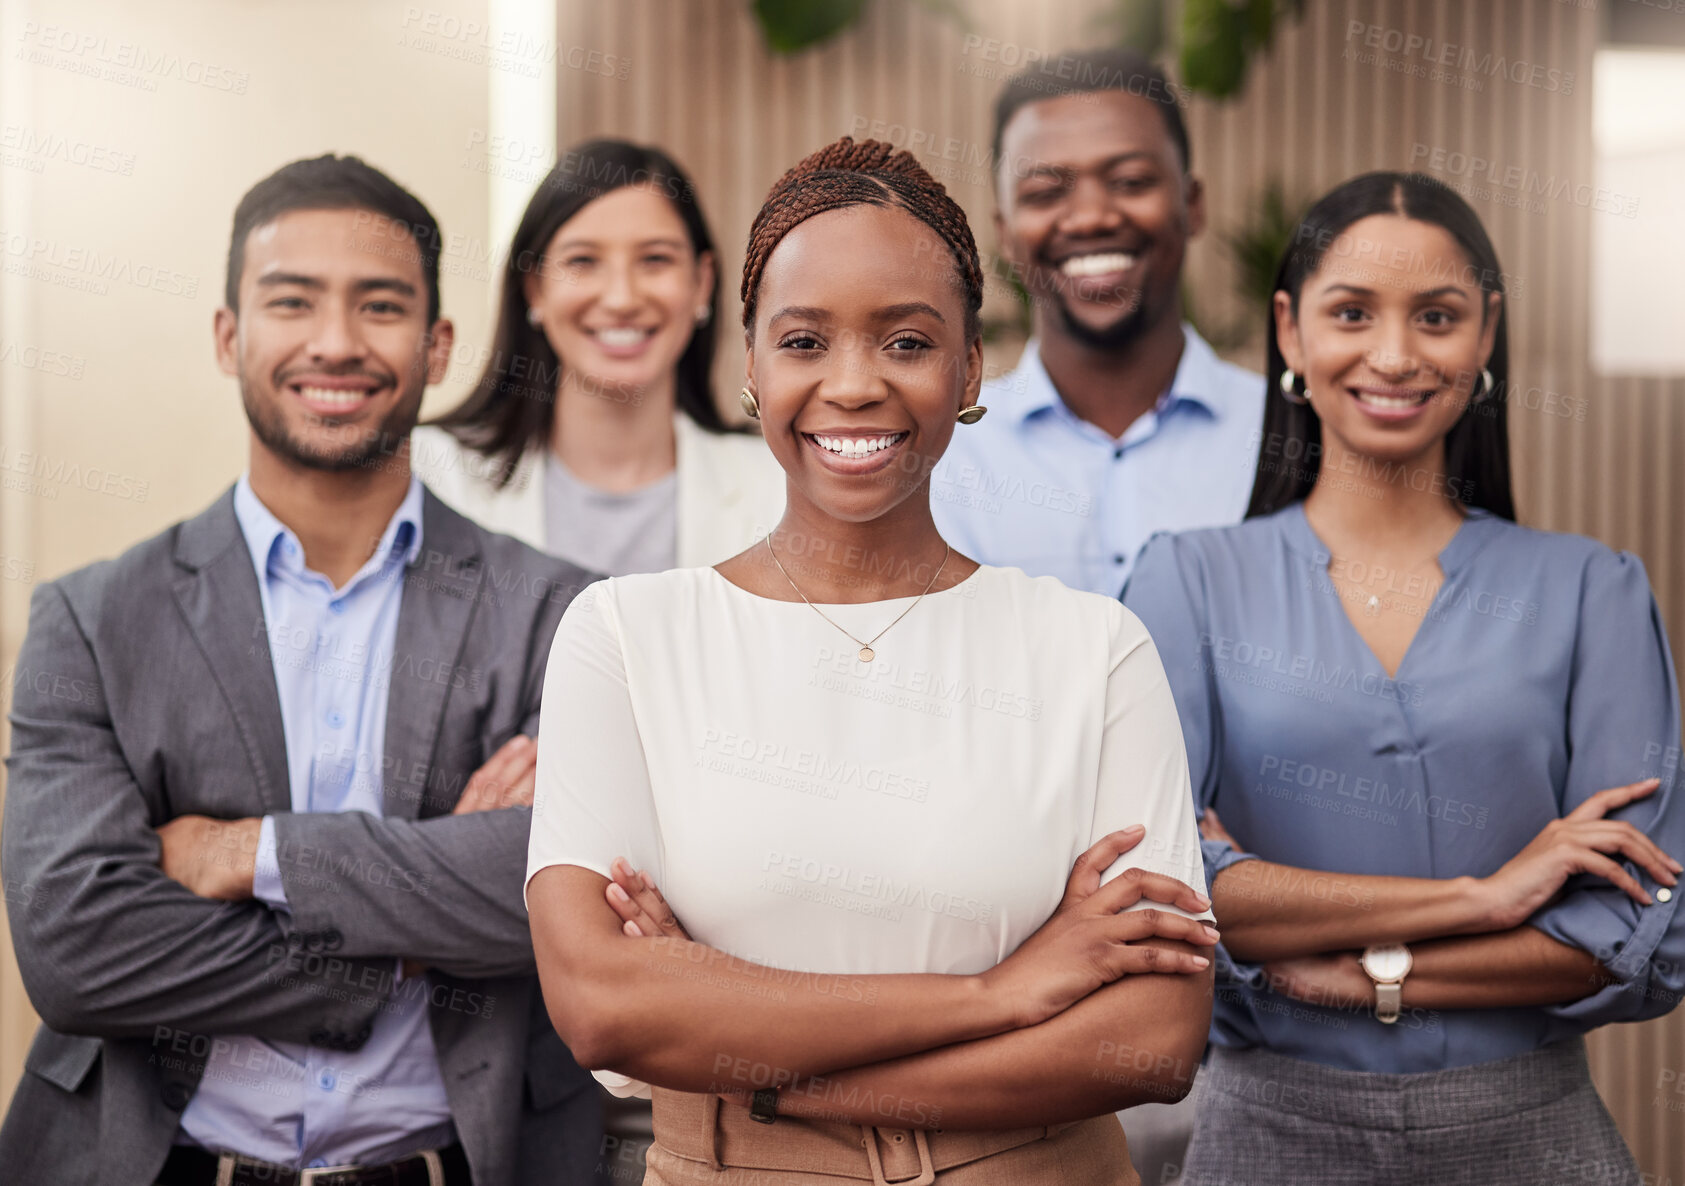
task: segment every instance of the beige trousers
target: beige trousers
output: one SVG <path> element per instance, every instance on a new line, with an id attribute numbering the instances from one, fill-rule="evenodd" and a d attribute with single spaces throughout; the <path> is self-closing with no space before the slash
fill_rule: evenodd
<path id="1" fill-rule="evenodd" d="M 890 1186 L 1140 1186 L 1122 1130 L 1114 1114 L 1072 1124 L 997 1132 L 928 1131 L 873 1127 L 781 1116 L 771 1125 L 755 1122 L 742 1106 L 722 1105 L 717 1096 L 667 1091 L 654 1089 L 654 1145 L 649 1149 L 644 1186 L 853 1186 L 862 1182 Z"/>

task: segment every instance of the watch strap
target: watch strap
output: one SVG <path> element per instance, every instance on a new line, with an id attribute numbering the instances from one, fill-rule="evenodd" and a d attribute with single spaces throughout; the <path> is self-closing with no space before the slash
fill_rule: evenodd
<path id="1" fill-rule="evenodd" d="M 1375 986 L 1376 998 L 1376 1018 L 1384 1024 L 1393 1024 L 1398 1020 L 1401 1010 L 1401 982 L 1377 982 Z"/>

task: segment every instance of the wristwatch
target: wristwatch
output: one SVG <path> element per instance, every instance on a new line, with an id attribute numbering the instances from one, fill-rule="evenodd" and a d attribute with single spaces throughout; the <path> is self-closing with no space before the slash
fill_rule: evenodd
<path id="1" fill-rule="evenodd" d="M 1401 1012 L 1401 990 L 1403 981 L 1411 969 L 1413 962 L 1409 949 L 1404 944 L 1387 944 L 1367 947 L 1362 953 L 1361 964 L 1364 971 L 1376 984 L 1376 1019 L 1386 1024 L 1396 1023 Z"/>

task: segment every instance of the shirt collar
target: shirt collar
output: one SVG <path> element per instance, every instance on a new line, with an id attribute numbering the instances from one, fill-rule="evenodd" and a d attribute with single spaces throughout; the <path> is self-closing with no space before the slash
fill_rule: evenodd
<path id="1" fill-rule="evenodd" d="M 243 474 L 235 485 L 234 510 L 261 586 L 266 581 L 271 569 L 298 574 L 305 573 L 303 549 L 294 532 L 280 522 L 251 489 L 249 475 Z M 344 588 L 348 589 L 371 571 L 376 571 L 400 556 L 404 567 L 413 563 L 422 546 L 423 487 L 418 477 L 412 473 L 407 493 L 384 530 L 371 558 Z"/>
<path id="2" fill-rule="evenodd" d="M 1231 409 L 1232 395 L 1226 388 L 1221 361 L 1212 348 L 1189 323 L 1183 322 L 1184 348 L 1169 390 L 1161 397 L 1156 410 L 1162 416 L 1181 403 L 1197 405 L 1219 419 Z M 1002 412 L 1020 421 L 1061 406 L 1062 401 L 1040 358 L 1038 340 L 1032 338 L 1026 345 L 1019 362 L 1013 371 L 989 384 L 989 403 L 1003 405 Z"/>

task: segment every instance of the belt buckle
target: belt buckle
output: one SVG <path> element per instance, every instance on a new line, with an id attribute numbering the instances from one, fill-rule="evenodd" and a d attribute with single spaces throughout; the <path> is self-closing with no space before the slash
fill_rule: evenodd
<path id="1" fill-rule="evenodd" d="M 336 1166 L 305 1168 L 299 1171 L 297 1186 L 311 1186 L 319 1180 L 338 1174 L 354 1174 L 369 1168 L 383 1168 L 349 1164 Z M 427 1170 L 429 1186 L 445 1186 L 445 1177 L 441 1159 L 437 1150 L 429 1149 L 410 1156 L 422 1158 Z"/>
<path id="2" fill-rule="evenodd" d="M 887 1180 L 878 1146 L 878 1127 L 868 1125 L 865 1129 L 865 1143 L 870 1167 L 873 1174 L 873 1186 L 933 1186 L 936 1180 L 935 1171 L 926 1133 L 921 1129 L 912 1130 L 919 1157 L 919 1175 L 915 1180 L 899 1179 L 893 1184 Z"/>

